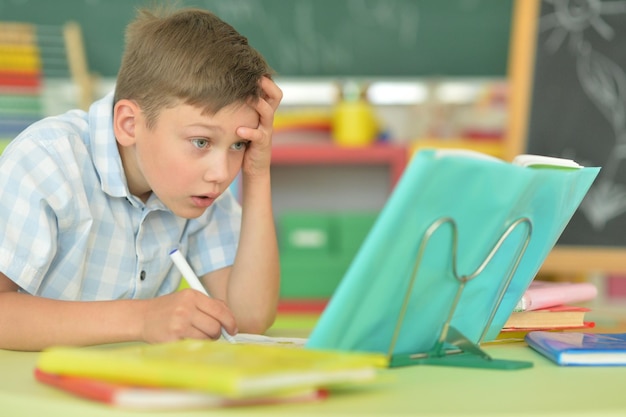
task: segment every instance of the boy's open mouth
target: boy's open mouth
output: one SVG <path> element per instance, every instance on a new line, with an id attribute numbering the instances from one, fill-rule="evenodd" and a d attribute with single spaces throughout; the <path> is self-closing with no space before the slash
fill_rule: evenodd
<path id="1" fill-rule="evenodd" d="M 207 196 L 200 195 L 198 196 L 192 196 L 192 200 L 196 206 L 203 208 L 205 208 L 211 205 L 215 199 L 211 197 Z"/>

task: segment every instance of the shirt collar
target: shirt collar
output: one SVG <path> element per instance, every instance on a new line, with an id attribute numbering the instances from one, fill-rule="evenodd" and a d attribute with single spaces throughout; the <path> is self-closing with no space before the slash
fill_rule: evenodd
<path id="1" fill-rule="evenodd" d="M 114 197 L 124 197 L 129 198 L 130 194 L 121 159 L 117 146 L 117 142 L 113 132 L 113 93 L 111 92 L 101 99 L 96 101 L 90 106 L 89 113 L 89 123 L 91 146 L 93 150 L 92 155 L 95 167 L 100 177 L 102 191 Z"/>

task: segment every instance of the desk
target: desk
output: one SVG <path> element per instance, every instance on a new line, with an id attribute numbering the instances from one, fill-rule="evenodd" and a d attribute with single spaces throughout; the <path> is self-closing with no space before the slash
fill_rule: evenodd
<path id="1" fill-rule="evenodd" d="M 36 382 L 31 374 L 39 354 L 26 352 L 0 351 L 0 412 L 1 416 L 92 417 L 107 416 L 111 417 L 147 415 L 170 416 L 203 416 L 212 415 L 245 416 L 267 415 L 310 416 L 338 416 L 355 415 L 387 416 L 402 415 L 425 416 L 595 416 L 626 416 L 626 396 L 623 389 L 626 378 L 626 367 L 600 367 L 580 368 L 556 366 L 527 347 L 523 342 L 486 346 L 484 350 L 495 358 L 533 361 L 534 367 L 526 370 L 504 371 L 429 366 L 418 366 L 385 370 L 377 385 L 337 392 L 323 402 L 311 404 L 291 404 L 246 408 L 148 413 L 126 411 L 76 398 Z"/>

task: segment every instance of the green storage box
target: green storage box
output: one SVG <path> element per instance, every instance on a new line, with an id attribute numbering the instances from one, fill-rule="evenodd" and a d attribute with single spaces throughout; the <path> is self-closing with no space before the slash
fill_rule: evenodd
<path id="1" fill-rule="evenodd" d="M 277 221 L 280 250 L 281 282 L 281 290 L 280 295 L 282 299 L 330 298 L 343 277 L 376 219 L 378 214 L 374 212 L 346 212 L 328 213 L 290 212 L 282 215 Z"/>
<path id="2" fill-rule="evenodd" d="M 335 215 L 336 244 L 339 251 L 346 253 L 356 254 L 376 220 L 378 215 L 378 212 L 343 212 Z"/>
<path id="3" fill-rule="evenodd" d="M 278 236 L 281 254 L 330 254 L 333 250 L 333 225 L 332 216 L 328 214 L 297 212 L 286 213 L 279 217 L 277 224 L 278 230 Z"/>
<path id="4" fill-rule="evenodd" d="M 281 269 L 281 282 L 280 297 L 284 299 L 294 299 L 327 298 L 331 296 L 347 270 L 351 259 L 340 256 L 312 255 L 281 255 L 280 265 Z"/>

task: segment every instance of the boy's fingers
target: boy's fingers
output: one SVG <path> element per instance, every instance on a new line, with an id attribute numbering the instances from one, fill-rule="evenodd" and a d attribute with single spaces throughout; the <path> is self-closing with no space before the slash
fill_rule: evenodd
<path id="1" fill-rule="evenodd" d="M 208 327 L 211 325 L 215 325 L 215 321 L 219 324 L 217 333 L 219 334 L 219 330 L 220 326 L 225 327 L 227 331 L 236 333 L 236 322 L 233 315 L 224 302 L 213 299 L 207 297 L 202 304 L 198 304 L 198 308 L 203 314 L 202 320 L 206 323 L 204 327 Z"/>
<path id="2" fill-rule="evenodd" d="M 267 77 L 262 77 L 260 81 L 260 85 L 266 96 L 264 99 L 269 103 L 273 110 L 276 110 L 282 99 L 283 95 L 282 90 L 278 87 L 274 81 Z"/>
<path id="3" fill-rule="evenodd" d="M 271 126 L 273 122 L 275 110 L 275 107 L 271 105 L 267 99 L 262 99 L 257 102 L 256 109 L 261 118 L 260 123 L 261 125 L 266 124 Z"/>
<path id="4" fill-rule="evenodd" d="M 258 127 L 254 129 L 242 126 L 237 129 L 237 134 L 242 138 L 254 141 L 259 140 L 263 138 L 263 131 L 265 131 L 272 128 L 274 114 L 283 96 L 282 91 L 269 77 L 262 77 L 260 81 L 260 85 L 264 93 L 262 97 L 253 105 L 260 117 L 260 122 Z"/>
<path id="5" fill-rule="evenodd" d="M 244 127 L 240 127 L 238 128 L 237 129 L 237 135 L 242 138 L 248 140 L 252 141 L 256 141 L 262 139 L 263 135 L 260 131 L 259 133 L 259 128 L 255 129 Z"/>

